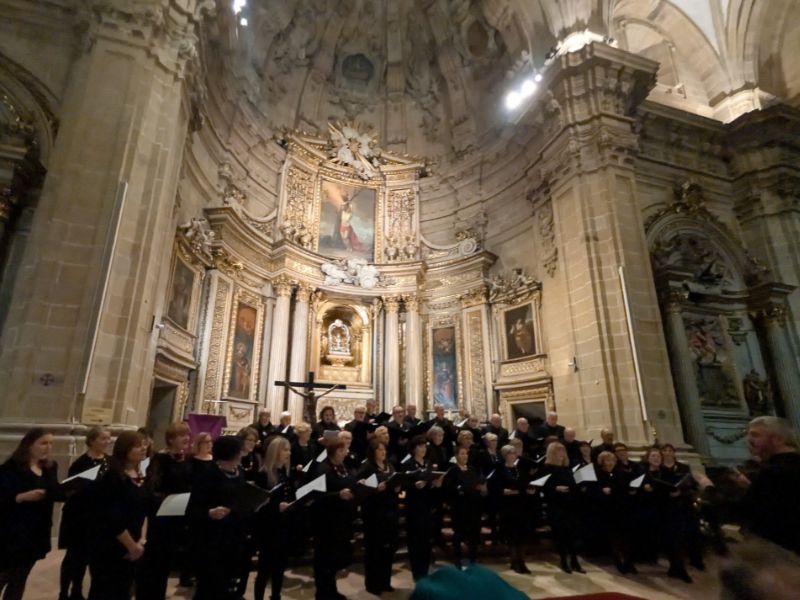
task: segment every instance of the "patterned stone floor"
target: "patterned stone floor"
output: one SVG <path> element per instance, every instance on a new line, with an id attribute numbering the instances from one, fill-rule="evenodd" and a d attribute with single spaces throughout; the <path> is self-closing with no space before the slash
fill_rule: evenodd
<path id="1" fill-rule="evenodd" d="M 509 570 L 507 564 L 496 559 L 488 559 L 480 563 L 495 570 L 511 584 L 535 599 L 549 597 L 614 591 L 652 600 L 714 600 L 720 596 L 715 563 L 711 559 L 706 572 L 690 571 L 695 583 L 689 584 L 666 578 L 666 564 L 639 566 L 640 575 L 620 577 L 610 564 L 587 561 L 582 562 L 588 574 L 564 574 L 558 569 L 557 556 L 541 551 L 530 556 L 526 564 L 534 572 L 530 575 L 518 575 Z M 55 551 L 37 564 L 30 577 L 24 600 L 55 600 L 57 596 L 58 574 L 62 553 Z M 310 567 L 302 567 L 287 573 L 283 597 L 290 600 L 310 599 L 314 597 L 313 581 Z M 341 592 L 356 600 L 367 600 L 377 598 L 364 590 L 362 567 L 358 564 L 339 579 L 338 586 Z M 393 585 L 397 591 L 390 594 L 382 594 L 382 599 L 407 599 L 414 587 L 407 563 L 399 561 L 395 563 Z M 176 588 L 177 581 L 173 579 L 170 583 L 168 598 L 186 600 L 191 599 L 192 589 Z M 252 576 L 246 599 L 252 599 Z"/>

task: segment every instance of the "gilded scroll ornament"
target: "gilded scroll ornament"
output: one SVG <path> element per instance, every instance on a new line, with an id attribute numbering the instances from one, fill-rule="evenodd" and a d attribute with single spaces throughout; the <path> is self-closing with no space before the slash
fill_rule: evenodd
<path id="1" fill-rule="evenodd" d="M 311 206 L 313 202 L 312 181 L 312 175 L 296 167 L 290 167 L 287 178 L 286 189 L 286 204 L 280 229 L 286 239 L 306 249 L 311 249 L 313 244 L 313 233 L 305 223 L 310 223 Z"/>

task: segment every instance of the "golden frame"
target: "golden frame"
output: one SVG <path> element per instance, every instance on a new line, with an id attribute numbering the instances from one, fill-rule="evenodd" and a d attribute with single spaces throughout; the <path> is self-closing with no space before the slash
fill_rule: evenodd
<path id="1" fill-rule="evenodd" d="M 204 267 L 191 260 L 187 259 L 182 248 L 176 245 L 171 262 L 162 319 L 167 319 L 175 328 L 194 335 L 197 330 L 199 317 L 199 306 L 205 272 Z M 186 327 L 182 326 L 169 316 L 168 312 L 172 301 L 172 295 L 176 269 L 179 263 L 194 274 L 189 305 L 187 309 L 188 318 Z"/>
<path id="2" fill-rule="evenodd" d="M 264 303 L 261 297 L 238 286 L 233 295 L 228 331 L 228 337 L 226 349 L 224 375 L 222 385 L 222 398 L 232 402 L 258 403 L 258 392 L 259 374 L 261 358 L 264 309 Z M 229 389 L 231 381 L 236 327 L 240 302 L 255 309 L 256 313 L 256 319 L 253 344 L 252 365 L 250 376 L 249 394 L 247 398 L 243 398 L 232 396 Z"/>
<path id="3" fill-rule="evenodd" d="M 446 410 L 457 410 L 466 407 L 466 400 L 464 392 L 464 379 L 463 372 L 464 366 L 462 328 L 461 324 L 460 313 L 445 317 L 440 317 L 429 320 L 426 325 L 426 346 L 424 354 L 426 363 L 425 368 L 426 379 L 425 386 L 425 396 L 426 410 L 432 411 L 434 406 L 433 391 L 434 372 L 433 365 L 433 330 L 442 328 L 453 327 L 455 331 L 456 378 L 457 382 L 456 391 L 456 407 L 452 409 L 446 408 Z"/>
<path id="4" fill-rule="evenodd" d="M 492 310 L 494 317 L 498 351 L 501 363 L 526 361 L 545 353 L 542 344 L 542 336 L 540 314 L 541 295 L 539 289 L 530 296 L 524 300 L 508 304 L 504 303 L 493 305 Z M 506 314 L 526 306 L 530 306 L 532 318 L 534 344 L 533 353 L 513 358 L 509 358 L 507 339 L 506 320 Z"/>

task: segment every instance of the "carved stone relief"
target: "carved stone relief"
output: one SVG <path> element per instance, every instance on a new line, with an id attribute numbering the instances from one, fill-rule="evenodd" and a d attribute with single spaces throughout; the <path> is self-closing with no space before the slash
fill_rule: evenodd
<path id="1" fill-rule="evenodd" d="M 719 317 L 697 317 L 685 316 L 684 318 L 689 349 L 693 361 L 698 391 L 703 405 L 710 408 L 724 407 L 737 408 L 741 405 L 733 375 L 735 371 L 731 355 L 726 345 Z"/>
<path id="2" fill-rule="evenodd" d="M 419 246 L 415 229 L 415 212 L 416 198 L 414 190 L 410 189 L 390 190 L 387 211 L 388 230 L 386 234 L 384 252 L 387 262 L 394 262 L 415 260 L 419 252 Z"/>
<path id="3" fill-rule="evenodd" d="M 493 304 L 513 304 L 526 299 L 536 290 L 541 288 L 541 284 L 532 277 L 526 274 L 522 268 L 516 268 L 506 275 L 497 274 L 489 279 L 489 301 Z"/>
<path id="4" fill-rule="evenodd" d="M 471 415 L 477 416 L 483 423 L 487 418 L 487 407 L 483 336 L 481 311 L 471 311 L 467 318 L 467 330 L 469 350 L 469 370 L 471 405 Z"/>
<path id="5" fill-rule="evenodd" d="M 309 249 L 313 247 L 313 235 L 306 223 L 310 223 L 311 209 L 313 200 L 312 181 L 312 175 L 292 165 L 289 169 L 285 186 L 286 202 L 281 227 L 281 232 L 286 239 L 304 248 Z"/>
<path id="6" fill-rule="evenodd" d="M 555 242 L 555 234 L 552 202 L 548 201 L 539 209 L 537 214 L 539 235 L 542 248 L 542 264 L 550 277 L 553 277 L 557 268 L 558 260 L 558 249 Z"/>

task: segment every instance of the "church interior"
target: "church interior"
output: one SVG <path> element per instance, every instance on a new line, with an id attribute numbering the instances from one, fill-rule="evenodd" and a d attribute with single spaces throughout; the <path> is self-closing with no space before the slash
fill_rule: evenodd
<path id="1" fill-rule="evenodd" d="M 40 424 L 55 432 L 55 455 L 64 466 L 80 453 L 87 426 L 104 425 L 116 432 L 148 427 L 160 441 L 168 425 L 194 415 L 219 418 L 230 433 L 254 422 L 262 407 L 300 424 L 329 404 L 342 424 L 373 398 L 382 412 L 413 404 L 426 419 L 438 403 L 455 422 L 468 413 L 484 423 L 496 412 L 510 432 L 519 416 L 538 424 L 552 410 L 583 439 L 599 440 L 605 428 L 639 452 L 655 442 L 671 442 L 692 465 L 738 464 L 749 457 L 744 428 L 755 415 L 778 415 L 800 427 L 800 167 L 800 1 L 786 0 L 0 0 L 0 382 L 0 447 L 6 457 L 26 430 Z M 316 406 L 280 382 L 305 383 L 311 375 L 318 387 Z"/>

